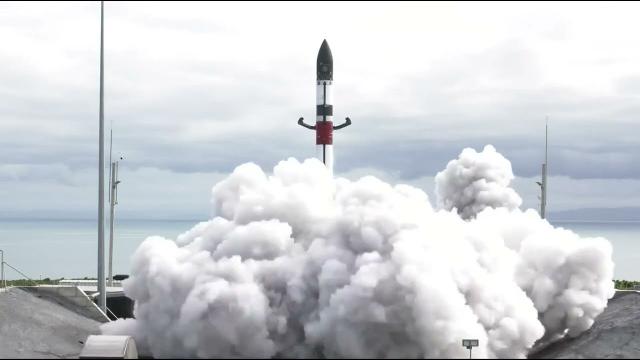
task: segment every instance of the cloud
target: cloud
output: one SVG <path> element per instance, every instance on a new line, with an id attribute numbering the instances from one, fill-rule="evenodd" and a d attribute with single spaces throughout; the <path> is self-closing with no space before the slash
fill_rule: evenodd
<path id="1" fill-rule="evenodd" d="M 516 177 L 536 177 L 542 159 L 544 116 L 550 115 L 550 174 L 578 179 L 638 179 L 639 125 L 635 120 L 640 104 L 633 82 L 640 75 L 636 68 L 640 51 L 622 44 L 631 43 L 638 26 L 630 14 L 636 5 L 584 6 L 576 16 L 575 8 L 567 4 L 550 10 L 547 4 L 531 4 L 527 6 L 454 4 L 376 4 L 364 10 L 355 4 L 268 4 L 170 3 L 151 6 L 141 3 L 106 3 L 106 128 L 113 124 L 115 152 L 125 155 L 132 170 L 150 167 L 173 173 L 229 172 L 239 163 L 254 161 L 265 168 L 290 155 L 303 159 L 314 155 L 313 134 L 295 125 L 298 117 L 313 118 L 315 58 L 321 39 L 328 38 L 335 57 L 335 117 L 351 116 L 354 125 L 336 134 L 337 171 L 344 173 L 361 168 L 376 168 L 406 182 L 432 175 L 464 147 L 478 147 L 490 143 L 511 160 Z M 99 6 L 92 3 L 50 5 L 7 3 L 0 12 L 0 96 L 0 164 L 46 166 L 62 163 L 72 171 L 94 171 L 97 161 Z M 595 31 L 592 19 L 613 19 Z M 323 18 L 322 26 L 308 26 Z M 81 186 L 93 186 L 93 180 Z"/>
<path id="2" fill-rule="evenodd" d="M 97 186 L 98 178 L 97 169 L 72 169 L 65 165 L 59 163 L 48 166 L 30 165 L 12 165 L 0 166 L 0 218 L 64 218 L 97 219 Z M 205 219 L 211 214 L 212 204 L 197 194 L 208 193 L 212 184 L 224 175 L 215 172 L 179 173 L 149 167 L 136 169 L 128 168 L 125 161 L 121 165 L 120 170 L 119 203 L 117 209 L 119 218 L 148 219 Z"/>

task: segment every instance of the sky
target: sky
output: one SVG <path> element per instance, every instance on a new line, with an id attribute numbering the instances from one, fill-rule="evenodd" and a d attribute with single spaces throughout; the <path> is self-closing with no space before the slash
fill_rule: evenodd
<path id="1" fill-rule="evenodd" d="M 107 134 L 113 129 L 113 156 L 123 156 L 118 211 L 121 217 L 148 219 L 202 219 L 211 215 L 211 187 L 240 164 L 251 161 L 266 169 L 289 157 L 304 159 L 315 155 L 314 134 L 296 124 L 298 117 L 313 118 L 315 110 L 315 61 L 321 41 L 327 38 L 334 57 L 334 113 L 337 121 L 349 115 L 354 125 L 335 133 L 336 175 L 352 178 L 372 174 L 392 183 L 407 183 L 424 189 L 433 200 L 433 177 L 467 146 L 479 151 L 489 143 L 511 161 L 516 178 L 513 185 L 524 199 L 523 207 L 538 207 L 538 179 L 543 158 L 545 117 L 549 118 L 549 211 L 637 206 L 640 194 L 640 123 L 635 119 L 640 110 L 640 48 L 635 46 L 640 28 L 638 3 L 367 3 L 275 3 L 105 2 L 105 115 Z M 94 218 L 97 211 L 100 5 L 98 1 L 73 3 L 0 3 L 0 218 Z"/>

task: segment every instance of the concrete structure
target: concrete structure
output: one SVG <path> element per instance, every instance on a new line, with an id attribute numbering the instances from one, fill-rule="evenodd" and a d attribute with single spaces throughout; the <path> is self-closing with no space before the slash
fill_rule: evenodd
<path id="1" fill-rule="evenodd" d="M 113 359 L 138 359 L 138 353 L 134 338 L 127 336 L 98 335 L 90 335 L 87 340 L 79 356 L 80 359 L 96 359 L 100 358 Z"/>
<path id="2" fill-rule="evenodd" d="M 115 320 L 117 318 L 132 318 L 134 305 L 133 301 L 125 296 L 121 281 L 114 280 L 114 286 L 106 286 L 106 293 L 107 305 L 106 307 L 108 316 L 111 320 Z M 95 301 L 99 295 L 95 280 L 60 280 L 59 285 L 77 287 L 79 291 L 86 295 L 90 300 Z M 118 279 L 118 276 L 113 277 Z"/>
<path id="3" fill-rule="evenodd" d="M 30 291 L 19 288 L 10 288 L 6 291 L 0 293 L 0 358 L 75 358 L 79 355 L 86 340 L 89 335 L 100 333 L 99 326 L 101 322 L 79 314 L 73 302 L 65 301 L 63 297 L 57 297 L 54 293 Z"/>
<path id="4" fill-rule="evenodd" d="M 42 285 L 34 287 L 22 287 L 21 289 L 32 293 L 39 298 L 44 298 L 57 303 L 66 308 L 86 317 L 102 323 L 110 321 L 108 317 L 84 291 L 80 287 L 70 286 Z"/>
<path id="5" fill-rule="evenodd" d="M 59 286 L 60 285 L 75 286 L 87 286 L 96 287 L 98 281 L 94 280 L 72 279 L 66 279 L 58 281 Z M 109 286 L 112 288 L 122 288 L 122 282 L 120 281 L 114 280 L 112 285 Z"/>

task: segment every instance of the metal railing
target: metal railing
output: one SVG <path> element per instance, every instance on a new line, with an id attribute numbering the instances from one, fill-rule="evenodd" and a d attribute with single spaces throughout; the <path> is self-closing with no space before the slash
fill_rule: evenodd
<path id="1" fill-rule="evenodd" d="M 3 264 L 9 267 L 21 275 L 25 278 L 33 283 L 33 284 L 38 285 L 38 283 L 34 280 L 29 277 L 16 268 L 5 261 L 3 261 Z M 4 281 L 6 282 L 6 278 Z M 5 286 L 6 288 L 6 284 L 5 282 Z"/>
<path id="2" fill-rule="evenodd" d="M 109 318 L 109 313 L 116 321 L 120 318 L 116 315 L 105 305 L 105 310 L 107 311 L 103 311 L 98 306 L 97 308 L 106 315 L 109 321 L 112 321 L 110 317 Z M 97 306 L 97 299 L 99 295 L 97 292 L 89 296 L 87 293 L 87 297 Z"/>
<path id="3" fill-rule="evenodd" d="M 0 287 L 7 288 L 7 283 L 5 271 L 5 266 L 9 267 L 10 268 L 15 271 L 29 281 L 36 285 L 39 285 L 36 281 L 32 279 L 21 271 L 4 260 L 4 251 L 0 249 Z"/>
<path id="4" fill-rule="evenodd" d="M 116 320 L 120 319 L 107 307 L 105 307 L 109 315 L 110 313 L 115 319 Z"/>
<path id="5" fill-rule="evenodd" d="M 7 266 L 37 286 L 39 284 L 21 271 L 4 260 L 4 251 L 0 249 L 0 287 L 7 289 L 5 274 L 4 266 Z M 95 284 L 96 280 L 64 280 L 59 282 L 64 284 L 65 282 L 69 285 L 77 286 L 82 284 L 83 282 L 87 283 L 91 283 Z M 110 314 L 116 321 L 119 317 L 113 313 L 109 308 L 105 306 L 107 318 Z M 121 285 L 121 283 L 117 285 Z"/>

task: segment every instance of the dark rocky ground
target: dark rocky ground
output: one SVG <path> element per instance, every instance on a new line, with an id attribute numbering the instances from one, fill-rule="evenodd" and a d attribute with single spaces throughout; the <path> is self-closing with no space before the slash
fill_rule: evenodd
<path id="1" fill-rule="evenodd" d="M 572 339 L 568 338 L 555 343 L 529 356 L 532 359 L 610 359 L 631 358 L 636 359 L 640 358 L 640 293 L 632 291 L 618 291 L 614 297 L 610 299 L 607 308 L 596 320 L 593 326 L 587 331 Z"/>

